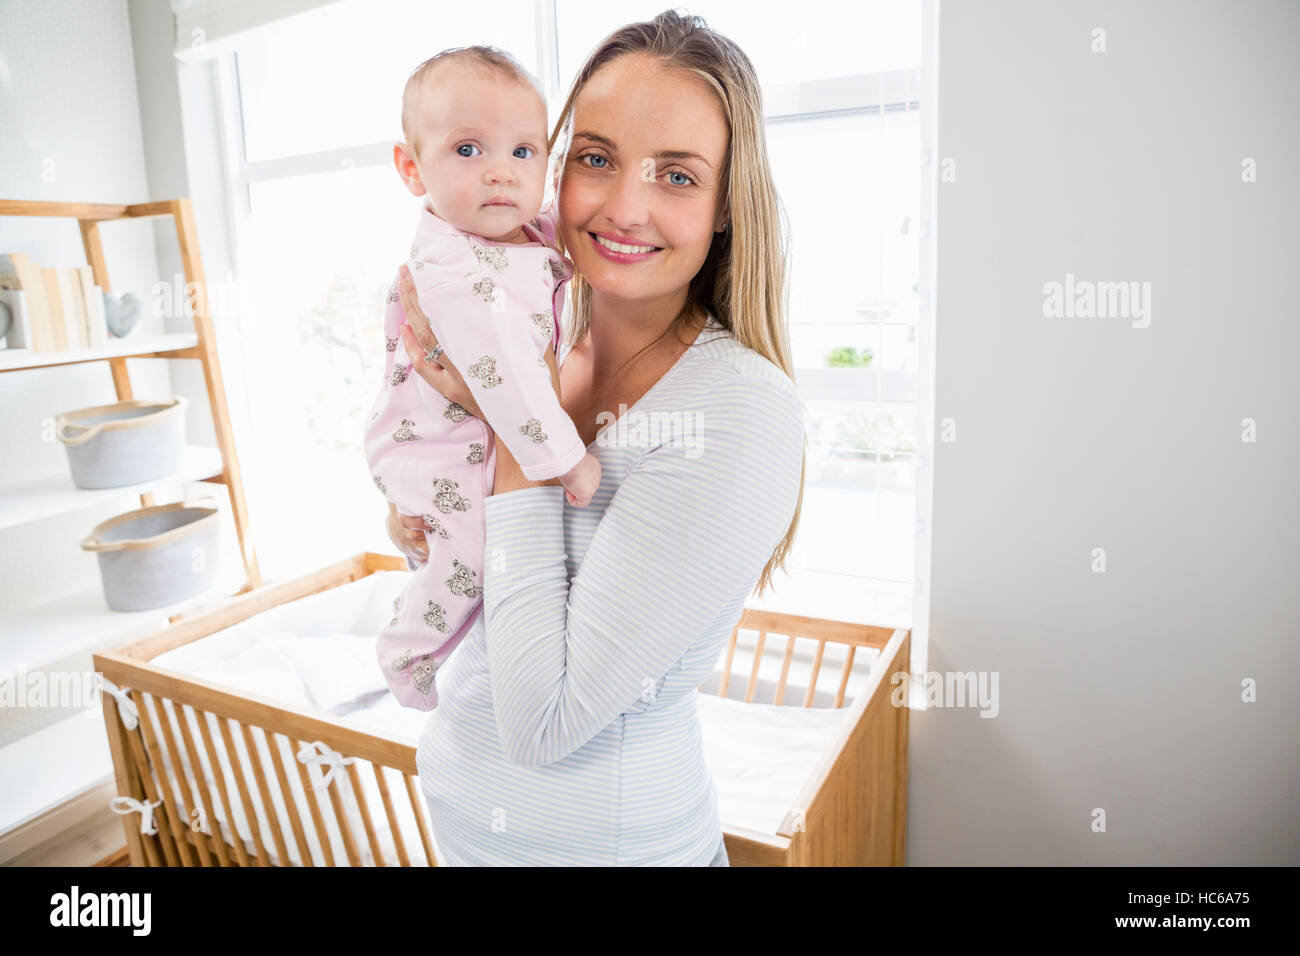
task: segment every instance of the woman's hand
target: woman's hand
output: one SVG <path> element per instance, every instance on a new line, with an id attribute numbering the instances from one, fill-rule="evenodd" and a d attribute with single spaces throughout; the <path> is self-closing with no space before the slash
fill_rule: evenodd
<path id="1" fill-rule="evenodd" d="M 406 320 L 399 333 L 404 349 L 412 361 L 412 367 L 426 382 L 450 400 L 460 405 L 477 418 L 483 420 L 481 409 L 461 374 L 450 361 L 448 356 L 444 351 L 434 363 L 427 360 L 427 355 L 438 343 L 420 307 L 417 294 L 407 266 L 403 263 L 400 267 L 400 298 Z"/>
<path id="2" fill-rule="evenodd" d="M 389 502 L 389 514 L 387 520 L 387 532 L 394 545 L 406 556 L 418 564 L 422 564 L 428 560 L 428 545 L 424 529 L 424 520 L 418 516 L 400 514 L 393 503 Z"/>

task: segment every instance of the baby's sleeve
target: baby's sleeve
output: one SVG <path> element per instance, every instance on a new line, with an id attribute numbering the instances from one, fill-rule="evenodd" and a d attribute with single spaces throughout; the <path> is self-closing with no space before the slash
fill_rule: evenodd
<path id="1" fill-rule="evenodd" d="M 535 481 L 561 476 L 579 463 L 587 452 L 578 432 L 556 396 L 544 355 L 553 337 L 552 283 L 542 263 L 534 276 L 521 263 L 538 263 L 535 257 L 519 256 L 516 264 L 498 268 L 492 255 L 482 262 L 468 242 L 436 263 L 409 263 L 420 305 L 437 340 L 465 380 L 497 438 L 506 444 L 527 479 Z M 503 252 L 507 262 L 511 250 L 492 247 L 488 253 Z"/>

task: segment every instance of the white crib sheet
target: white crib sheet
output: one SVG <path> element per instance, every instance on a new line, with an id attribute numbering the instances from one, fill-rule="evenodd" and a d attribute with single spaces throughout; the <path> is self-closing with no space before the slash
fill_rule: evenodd
<path id="1" fill-rule="evenodd" d="M 404 587 L 408 572 L 383 571 L 263 612 L 218 632 L 156 656 L 153 664 L 309 711 L 320 711 L 360 728 L 416 743 L 430 714 L 402 707 L 390 693 L 373 659 L 374 636 L 392 613 L 392 600 Z M 699 693 L 698 702 L 706 758 L 712 768 L 723 823 L 773 834 L 848 714 L 848 710 L 755 704 Z M 361 761 L 358 769 L 367 805 L 386 863 L 398 862 L 372 767 Z M 385 777 L 412 862 L 425 860 L 403 781 L 394 770 Z M 282 739 L 280 749 L 313 861 L 320 866 L 324 859 L 297 772 L 298 762 Z M 256 850 L 215 719 L 208 714 L 210 730 L 231 798 L 237 828 L 248 853 Z M 363 864 L 374 863 L 346 770 L 339 768 L 329 786 L 338 786 Z M 276 785 L 270 787 L 291 865 L 303 865 Z M 318 791 L 336 863 L 347 859 L 326 791 Z M 193 713 L 188 718 L 210 793 L 221 803 Z M 259 794 L 254 787 L 252 798 L 263 842 L 273 859 L 279 862 Z M 267 780 L 276 780 L 275 770 L 259 732 L 253 734 Z M 242 736 L 234 738 L 245 781 L 254 786 Z M 182 754 L 186 777 L 191 783 L 186 803 L 194 806 L 193 770 Z M 218 805 L 216 813 L 222 834 L 230 841 L 228 818 Z M 317 784 L 324 775 L 321 766 L 311 766 L 308 775 Z M 177 741 L 181 740 L 173 706 L 167 707 Z M 165 766 L 173 782 L 177 779 L 169 761 Z"/>

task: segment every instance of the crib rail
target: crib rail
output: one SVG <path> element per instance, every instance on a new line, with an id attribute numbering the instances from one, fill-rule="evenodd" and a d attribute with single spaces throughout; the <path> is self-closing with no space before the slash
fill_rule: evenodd
<path id="1" fill-rule="evenodd" d="M 769 704 L 783 705 L 797 640 L 816 644 L 810 678 L 807 682 L 802 706 L 812 708 L 816 695 L 827 643 L 847 645 L 846 656 L 841 666 L 834 704 L 836 708 L 843 707 L 857 649 L 863 647 L 883 650 L 895 632 L 889 628 L 820 619 L 750 608 L 746 608 L 729 638 L 717 696 L 727 697 L 740 631 L 756 631 L 758 635 L 744 700 L 747 704 L 754 702 L 766 643 L 770 634 L 786 640 L 780 675 Z"/>
<path id="2" fill-rule="evenodd" d="M 388 865 L 387 848 L 400 866 L 437 865 L 427 810 L 418 786 L 414 744 L 375 734 L 315 712 L 306 712 L 157 666 L 151 658 L 274 607 L 384 570 L 406 570 L 403 558 L 366 552 L 300 578 L 250 591 L 217 609 L 177 621 L 126 646 L 94 655 L 94 667 L 124 692 L 102 696 L 119 797 L 152 814 L 155 832 L 146 832 L 144 814 L 123 818 L 133 865 L 202 866 L 293 865 L 294 849 L 301 865 Z M 732 865 L 903 864 L 907 768 L 907 708 L 891 706 L 888 695 L 894 673 L 907 670 L 911 632 L 746 608 L 729 637 L 718 693 L 725 698 L 741 631 L 758 633 L 744 700 L 752 703 L 758 694 L 760 665 L 768 639 L 785 639 L 781 670 L 770 703 L 783 704 L 797 647 L 815 646 L 802 706 L 813 707 L 823 677 L 838 678 L 833 706 L 846 709 L 842 730 L 775 835 L 723 825 Z M 877 650 L 868 685 L 846 705 L 846 691 L 858 648 Z M 827 644 L 846 646 L 838 674 L 822 665 Z M 248 824 L 251 851 L 236 824 L 236 806 Z M 375 821 L 386 821 L 392 847 L 383 844 Z M 375 800 L 367 800 L 365 783 L 373 774 Z"/>
<path id="3" fill-rule="evenodd" d="M 125 692 L 129 704 L 108 693 L 102 697 L 119 794 L 151 806 L 156 833 L 145 833 L 135 824 L 126 827 L 134 864 L 157 866 L 259 866 L 291 864 L 290 835 L 302 866 L 363 865 L 362 839 L 374 866 L 387 865 L 374 821 L 382 808 L 369 806 L 359 765 L 373 774 L 398 866 L 437 865 L 426 810 L 417 784 L 414 746 L 244 693 L 234 694 L 201 679 L 172 672 L 115 651 L 95 654 L 95 668 Z M 249 853 L 237 829 L 234 810 L 236 799 L 250 830 L 255 852 Z M 410 817 L 398 813 L 401 798 L 389 781 L 395 772 L 410 808 Z M 412 860 L 406 844 L 414 841 L 416 829 L 425 858 Z M 292 756 L 306 750 L 320 763 L 309 764 Z M 336 777 L 345 773 L 350 787 L 345 797 Z M 217 821 L 224 819 L 232 838 L 224 840 Z M 335 832 L 341 842 L 346 863 L 335 853 Z M 307 804 L 310 820 L 303 820 L 300 807 Z"/>

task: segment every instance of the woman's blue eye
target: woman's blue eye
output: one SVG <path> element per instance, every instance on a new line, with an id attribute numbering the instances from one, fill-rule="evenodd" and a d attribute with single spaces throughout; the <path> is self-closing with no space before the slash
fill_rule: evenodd
<path id="1" fill-rule="evenodd" d="M 674 183 L 674 185 L 686 185 L 691 183 L 693 181 L 686 174 L 680 171 L 672 171 L 667 175 L 672 176 L 682 176 L 687 181 L 684 183 Z"/>
<path id="2" fill-rule="evenodd" d="M 518 158 L 525 159 L 531 158 L 534 151 L 530 147 L 524 146 L 520 146 L 515 149 L 514 153 Z M 526 156 L 518 156 L 519 150 L 525 150 L 529 154 Z"/>
<path id="3" fill-rule="evenodd" d="M 461 144 L 457 149 L 459 155 L 469 157 L 474 154 L 465 154 L 462 150 L 469 149 L 477 150 L 479 148 L 473 144 Z"/>

